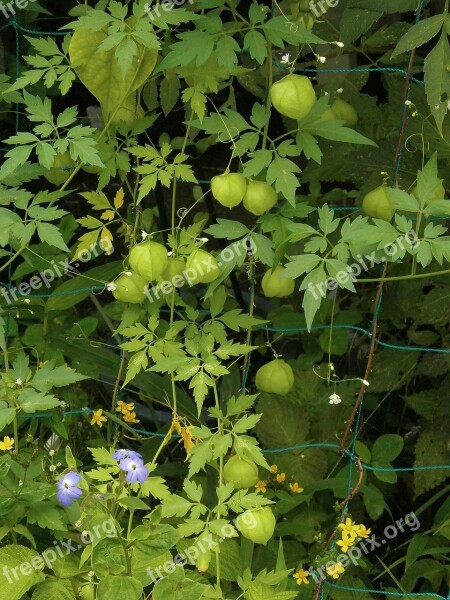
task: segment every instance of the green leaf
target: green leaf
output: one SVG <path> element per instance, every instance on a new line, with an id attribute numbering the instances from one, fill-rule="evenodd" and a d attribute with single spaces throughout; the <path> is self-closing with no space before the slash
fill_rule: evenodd
<path id="1" fill-rule="evenodd" d="M 261 65 L 263 64 L 267 56 L 267 48 L 266 41 L 264 37 L 258 30 L 253 29 L 246 33 L 244 40 L 244 49 L 248 50 L 251 58 L 257 61 Z"/>
<path id="2" fill-rule="evenodd" d="M 14 408 L 4 408 L 0 407 L 0 433 L 9 423 L 13 422 L 14 418 L 16 414 L 16 409 Z"/>
<path id="3" fill-rule="evenodd" d="M 0 588 L 0 600 L 20 600 L 31 587 L 39 583 L 45 579 L 44 575 L 40 572 L 44 569 L 44 562 L 40 555 L 35 551 L 19 545 L 0 547 L 0 561 L 3 571 L 3 577 L 6 578 L 6 584 L 4 580 Z M 15 572 L 11 572 L 14 568 Z M 22 570 L 19 569 L 23 566 Z"/>
<path id="4" fill-rule="evenodd" d="M 293 21 L 289 20 L 285 15 L 281 16 L 278 16 L 271 19 L 262 25 L 262 29 L 270 41 L 276 46 L 281 48 L 285 48 L 285 43 L 297 45 L 298 44 L 315 44 L 326 43 L 324 40 L 315 35 L 309 30 L 303 28 Z"/>
<path id="5" fill-rule="evenodd" d="M 447 36 L 444 31 L 436 46 L 427 56 L 424 62 L 425 82 L 425 88 L 427 97 L 431 112 L 435 119 L 440 134 L 442 135 L 442 127 L 444 118 L 448 111 L 448 98 L 450 98 L 450 78 L 447 70 L 447 66 L 450 62 L 450 47 Z"/>
<path id="6" fill-rule="evenodd" d="M 64 241 L 62 236 L 59 230 L 56 226 L 49 223 L 37 222 L 37 230 L 40 240 L 50 245 L 58 248 L 66 252 L 69 252 L 69 249 Z"/>
<path id="7" fill-rule="evenodd" d="M 380 462 L 390 462 L 399 456 L 403 448 L 403 444 L 404 444 L 402 436 L 394 434 L 384 434 L 376 439 L 372 449 L 372 460 Z"/>
<path id="8" fill-rule="evenodd" d="M 75 600 L 76 597 L 71 584 L 70 581 L 49 581 L 41 584 L 34 590 L 31 600 Z"/>
<path id="9" fill-rule="evenodd" d="M 143 585 L 138 579 L 121 574 L 120 576 L 109 576 L 100 581 L 97 588 L 97 600 L 110 600 L 113 598 L 125 598 L 128 600 L 140 600 L 143 590 Z"/>
<path id="10" fill-rule="evenodd" d="M 364 485 L 360 487 L 363 495 L 364 505 L 367 511 L 370 518 L 376 521 L 382 515 L 386 507 L 386 504 L 382 493 L 379 488 L 372 485 Z"/>
<path id="11" fill-rule="evenodd" d="M 21 409 L 26 413 L 34 413 L 38 411 L 54 408 L 60 405 L 59 399 L 52 395 L 47 395 L 29 388 L 25 388 L 20 394 L 17 401 Z"/>
<path id="12" fill-rule="evenodd" d="M 305 125 L 303 127 L 307 132 L 314 135 L 318 135 L 326 139 L 334 141 L 338 141 L 355 144 L 373 146 L 377 147 L 376 143 L 358 132 L 348 127 L 344 126 L 343 121 L 335 120 L 320 123 Z M 302 128 L 302 120 L 299 123 L 300 128 Z"/>
<path id="13" fill-rule="evenodd" d="M 439 14 L 420 21 L 412 27 L 409 30 L 399 41 L 392 54 L 393 57 L 418 47 L 424 44 L 434 37 L 442 28 L 444 24 L 445 14 Z"/>
<path id="14" fill-rule="evenodd" d="M 86 29 L 77 29 L 72 36 L 69 48 L 70 62 L 81 81 L 100 103 L 105 121 L 113 116 L 131 94 L 145 83 L 153 71 L 157 61 L 157 50 L 138 46 L 138 55 L 130 62 L 130 66 L 123 75 L 114 49 L 106 51 L 98 51 L 99 46 L 107 39 L 108 35 L 106 31 L 90 31 Z M 132 24 L 131 20 L 127 19 L 128 24 Z M 92 10 L 87 18 L 91 18 Z"/>
<path id="15" fill-rule="evenodd" d="M 205 229 L 205 233 L 206 233 L 216 238 L 220 238 L 229 240 L 233 240 L 238 238 L 242 238 L 249 233 L 249 229 L 242 223 L 238 221 L 234 221 L 222 218 L 218 218 L 216 223 Z"/>
<path id="16" fill-rule="evenodd" d="M 314 317 L 321 304 L 322 299 L 326 297 L 327 283 L 327 276 L 323 267 L 324 266 L 320 266 L 308 273 L 302 282 L 300 289 L 304 291 L 304 296 L 302 304 L 305 312 L 305 316 L 308 330 L 310 332 L 314 318 Z"/>
<path id="17" fill-rule="evenodd" d="M 36 371 L 34 376 L 30 382 L 31 386 L 40 391 L 48 391 L 54 387 L 63 387 L 89 378 L 88 377 L 77 372 L 66 365 L 55 367 L 54 365 L 54 361 L 47 361 L 41 368 Z"/>

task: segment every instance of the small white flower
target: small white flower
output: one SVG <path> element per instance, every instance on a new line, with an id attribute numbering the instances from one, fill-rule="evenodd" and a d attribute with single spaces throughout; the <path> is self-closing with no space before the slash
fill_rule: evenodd
<path id="1" fill-rule="evenodd" d="M 370 383 L 366 380 L 363 379 L 362 382 L 366 387 L 369 387 L 370 385 Z"/>
<path id="2" fill-rule="evenodd" d="M 343 48 L 344 47 L 344 43 L 339 41 L 334 42 L 332 43 L 334 44 L 340 48 Z"/>
<path id="3" fill-rule="evenodd" d="M 404 103 L 405 105 L 409 107 L 410 105 L 411 107 L 412 103 L 410 100 L 406 100 Z"/>
<path id="4" fill-rule="evenodd" d="M 23 380 L 21 378 L 17 378 L 15 382 L 17 386 L 22 386 L 23 384 Z"/>
<path id="5" fill-rule="evenodd" d="M 56 450 L 52 449 L 49 451 L 49 454 L 52 458 L 55 454 L 55 451 Z"/>
<path id="6" fill-rule="evenodd" d="M 28 299 L 24 299 L 24 301 L 27 305 L 28 304 L 32 301 L 31 300 L 27 298 Z"/>
<path id="7" fill-rule="evenodd" d="M 203 237 L 199 239 L 201 240 L 201 241 L 205 243 L 209 241 L 210 240 L 206 237 Z"/>
<path id="8" fill-rule="evenodd" d="M 148 236 L 149 234 L 146 232 L 142 230 L 141 231 L 141 235 L 143 240 L 145 240 Z"/>
<path id="9" fill-rule="evenodd" d="M 130 271 L 126 271 L 123 273 L 127 276 L 131 277 L 133 273 Z"/>
<path id="10" fill-rule="evenodd" d="M 173 251 L 169 251 L 167 254 L 168 257 L 171 257 L 173 255 Z"/>
<path id="11" fill-rule="evenodd" d="M 18 484 L 20 488 L 22 485 L 23 487 L 23 480 L 19 480 Z"/>
<path id="12" fill-rule="evenodd" d="M 324 56 L 318 56 L 317 58 L 320 63 L 324 64 L 326 61 L 326 57 Z"/>
<path id="13" fill-rule="evenodd" d="M 95 574 L 93 570 L 90 570 L 87 575 L 91 578 L 94 577 Z M 83 536 L 86 533 L 86 534 L 90 532 L 84 532 L 83 531 Z"/>
<path id="14" fill-rule="evenodd" d="M 343 92 L 343 88 L 340 88 L 336 90 L 338 94 L 342 94 Z"/>
<path id="15" fill-rule="evenodd" d="M 79 520 L 75 523 L 75 527 L 79 528 L 79 526 L 80 528 L 82 524 L 80 520 Z"/>
<path id="16" fill-rule="evenodd" d="M 56 470 L 56 466 L 54 465 L 50 465 L 49 470 L 51 471 L 49 472 L 54 472 Z"/>
<path id="17" fill-rule="evenodd" d="M 290 55 L 289 53 L 282 55 L 281 63 L 284 64 L 289 64 L 290 60 Z"/>
<path id="18" fill-rule="evenodd" d="M 111 292 L 115 291 L 117 289 L 117 285 L 115 283 L 111 282 L 106 285 L 106 289 Z"/>
<path id="19" fill-rule="evenodd" d="M 341 400 L 340 396 L 334 393 L 329 397 L 329 403 L 333 405 L 336 404 L 340 404 L 342 400 Z"/>

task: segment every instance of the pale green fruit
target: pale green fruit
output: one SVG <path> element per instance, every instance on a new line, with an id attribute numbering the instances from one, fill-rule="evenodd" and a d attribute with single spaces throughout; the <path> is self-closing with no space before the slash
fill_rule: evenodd
<path id="1" fill-rule="evenodd" d="M 259 509 L 248 510 L 238 516 L 236 520 L 236 525 L 243 536 L 257 544 L 261 544 L 266 545 L 273 535 L 276 523 L 276 520 L 271 508 L 268 505 Z"/>
<path id="2" fill-rule="evenodd" d="M 253 461 L 243 458 L 237 455 L 233 455 L 226 463 L 223 470 L 223 478 L 226 483 L 232 483 L 235 488 L 238 489 L 251 488 L 257 483 L 259 479 L 257 466 Z"/>
<path id="3" fill-rule="evenodd" d="M 294 384 L 294 374 L 292 369 L 288 363 L 281 359 L 275 359 L 259 368 L 256 374 L 255 381 L 255 385 L 259 391 L 281 395 L 287 395 L 291 390 Z"/>
<path id="4" fill-rule="evenodd" d="M 143 302 L 146 296 L 145 292 L 147 287 L 147 281 L 136 273 L 129 275 L 124 273 L 117 278 L 114 282 L 116 287 L 113 293 L 114 298 L 122 302 L 127 302 L 133 304 L 139 304 Z"/>
<path id="5" fill-rule="evenodd" d="M 211 254 L 201 249 L 196 249 L 188 258 L 186 264 L 186 270 L 189 281 L 193 284 L 201 283 L 206 284 L 210 283 L 216 279 L 219 275 L 220 271 L 217 261 Z M 194 273 L 188 271 L 192 270 Z"/>
<path id="6" fill-rule="evenodd" d="M 241 203 L 245 194 L 247 187 L 247 182 L 243 175 L 239 173 L 225 173 L 218 176 L 214 176 L 211 181 L 211 189 L 213 197 L 222 205 L 229 208 L 233 208 Z"/>
<path id="7" fill-rule="evenodd" d="M 286 270 L 279 264 L 274 270 L 270 269 L 264 274 L 262 281 L 262 287 L 264 295 L 268 298 L 282 298 L 288 296 L 293 293 L 295 286 L 294 280 L 290 278 L 286 278 L 281 276 Z"/>
<path id="8" fill-rule="evenodd" d="M 303 75 L 289 74 L 271 86 L 271 100 L 274 107 L 280 114 L 297 120 L 307 115 L 316 101 L 316 94 L 309 78 Z"/>
<path id="9" fill-rule="evenodd" d="M 57 186 L 59 186 L 66 182 L 69 178 L 72 171 L 72 169 L 63 169 L 60 167 L 67 167 L 74 166 L 75 161 L 71 157 L 68 151 L 62 154 L 57 154 L 54 158 L 53 162 L 52 169 L 44 173 L 44 177 L 51 183 Z"/>
<path id="10" fill-rule="evenodd" d="M 246 193 L 243 200 L 243 204 L 246 209 L 253 214 L 259 216 L 271 209 L 277 203 L 277 195 L 274 189 L 270 185 L 265 182 L 252 180 L 248 182 Z"/>
<path id="11" fill-rule="evenodd" d="M 167 250 L 162 244 L 151 241 L 145 241 L 136 245 L 131 249 L 129 257 L 129 263 L 131 268 L 148 282 L 155 280 L 161 276 L 167 265 Z"/>
<path id="12" fill-rule="evenodd" d="M 369 216 L 383 220 L 390 221 L 395 213 L 395 209 L 389 195 L 389 188 L 383 185 L 376 188 L 364 196 L 362 207 L 365 213 Z"/>
<path id="13" fill-rule="evenodd" d="M 357 123 L 358 119 L 358 115 L 355 109 L 352 105 L 341 99 L 337 98 L 333 103 L 331 107 L 336 119 L 344 120 L 347 126 L 352 127 Z"/>

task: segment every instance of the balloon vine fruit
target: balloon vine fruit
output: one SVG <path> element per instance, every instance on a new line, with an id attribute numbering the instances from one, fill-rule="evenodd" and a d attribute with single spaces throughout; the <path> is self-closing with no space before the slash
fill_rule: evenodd
<path id="1" fill-rule="evenodd" d="M 135 273 L 128 275 L 123 272 L 114 282 L 115 288 L 113 291 L 113 295 L 116 300 L 133 304 L 139 304 L 143 302 L 146 296 L 145 292 L 147 287 L 147 281 L 139 275 Z"/>
<path id="2" fill-rule="evenodd" d="M 243 536 L 257 544 L 261 544 L 266 545 L 269 540 L 273 535 L 276 523 L 276 520 L 271 508 L 268 505 L 259 509 L 248 510 L 238 516 L 236 520 L 236 525 Z"/>
<path id="3" fill-rule="evenodd" d="M 62 168 L 67 167 L 74 166 L 74 161 L 70 156 L 69 152 L 66 152 L 62 154 L 57 154 L 54 158 L 53 162 L 52 169 L 44 173 L 44 177 L 51 183 L 57 186 L 61 185 L 69 179 L 72 169 Z"/>
<path id="4" fill-rule="evenodd" d="M 199 553 L 196 559 L 196 565 L 197 569 L 200 573 L 204 573 L 208 570 L 211 560 L 211 554 L 210 543 L 209 539 L 210 535 L 208 532 L 204 531 L 200 535 L 197 540 L 196 544 L 195 544 Z"/>
<path id="5" fill-rule="evenodd" d="M 247 182 L 243 175 L 239 173 L 225 173 L 218 176 L 214 176 L 211 181 L 211 189 L 213 197 L 222 205 L 231 209 L 241 203 L 244 197 L 247 187 Z"/>
<path id="6" fill-rule="evenodd" d="M 243 458 L 237 455 L 233 455 L 226 463 L 223 470 L 223 478 L 226 483 L 232 483 L 236 489 L 247 489 L 253 487 L 258 481 L 258 469 L 256 465 L 253 461 Z"/>
<path id="7" fill-rule="evenodd" d="M 389 188 L 383 185 L 376 188 L 364 196 L 362 207 L 366 215 L 383 220 L 390 221 L 395 213 L 395 209 L 389 195 Z"/>
<path id="8" fill-rule="evenodd" d="M 292 368 L 283 359 L 275 359 L 259 368 L 256 374 L 255 383 L 258 390 L 264 392 L 282 395 L 287 395 L 291 390 L 294 384 L 294 374 Z"/>
<path id="9" fill-rule="evenodd" d="M 269 269 L 262 278 L 262 287 L 264 295 L 268 298 L 282 298 L 288 296 L 293 293 L 295 286 L 294 279 L 282 277 L 282 275 L 285 271 L 285 268 L 279 265 L 273 269 Z"/>
<path id="10" fill-rule="evenodd" d="M 129 263 L 132 270 L 149 282 L 154 280 L 161 276 L 167 265 L 167 250 L 162 244 L 151 241 L 145 241 L 134 246 L 131 250 L 129 256 Z"/>
<path id="11" fill-rule="evenodd" d="M 246 192 L 243 199 L 244 208 L 253 214 L 259 216 L 271 209 L 277 203 L 277 195 L 274 189 L 270 185 L 265 182 L 249 180 Z"/>
<path id="12" fill-rule="evenodd" d="M 357 123 L 358 119 L 358 115 L 355 109 L 352 105 L 341 99 L 337 98 L 333 103 L 331 107 L 336 119 L 344 120 L 347 126 L 352 127 Z"/>
<path id="13" fill-rule="evenodd" d="M 279 113 L 287 117 L 298 120 L 307 115 L 316 101 L 316 94 L 309 78 L 303 75 L 289 74 L 271 86 L 271 100 L 274 107 Z"/>
<path id="14" fill-rule="evenodd" d="M 209 284 L 217 278 L 220 272 L 218 264 L 215 258 L 209 253 L 200 249 L 198 249 L 193 251 L 191 255 L 188 258 L 186 264 L 186 274 L 190 282 L 195 284 L 198 283 Z"/>

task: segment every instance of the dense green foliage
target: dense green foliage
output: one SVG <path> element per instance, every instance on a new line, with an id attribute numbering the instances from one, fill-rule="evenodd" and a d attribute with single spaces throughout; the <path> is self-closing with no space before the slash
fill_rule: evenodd
<path id="1" fill-rule="evenodd" d="M 36 3 L 20 11 L 2 32 L 7 53 L 0 88 L 4 159 L 0 166 L 0 435 L 0 600 L 86 599 L 222 600 L 318 600 L 366 600 L 392 592 L 404 598 L 444 598 L 448 595 L 450 522 L 449 486 L 450 238 L 448 234 L 450 141 L 449 0 L 373 0 L 241 2 L 237 0 L 190 0 L 181 6 L 102 0 L 47 8 L 65 23 L 55 35 L 38 33 L 62 24 Z M 140 453 L 121 456 L 121 448 Z"/>

